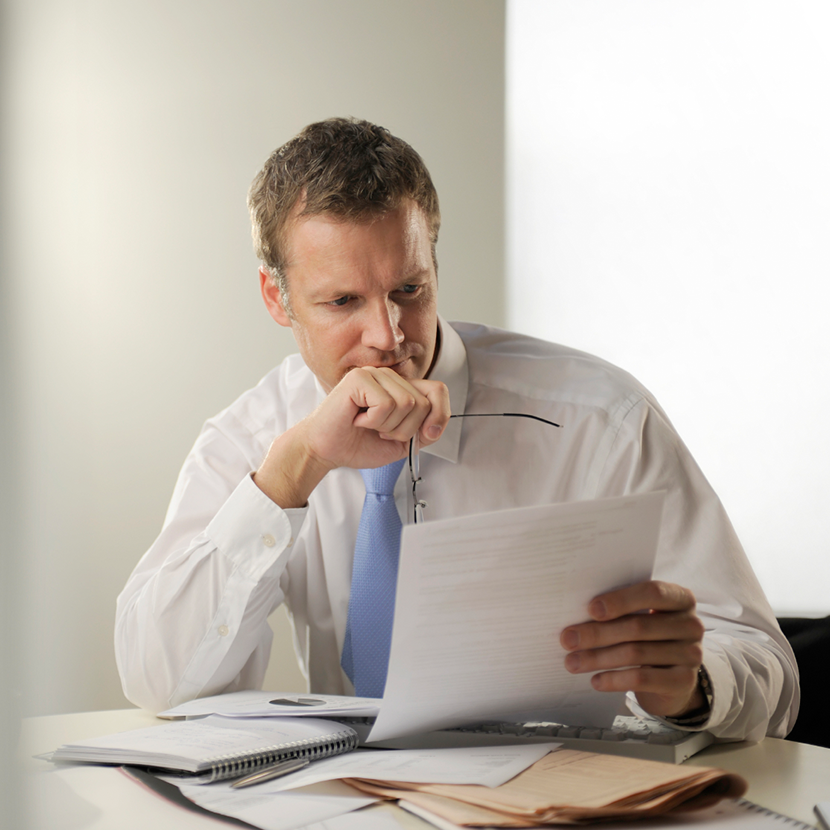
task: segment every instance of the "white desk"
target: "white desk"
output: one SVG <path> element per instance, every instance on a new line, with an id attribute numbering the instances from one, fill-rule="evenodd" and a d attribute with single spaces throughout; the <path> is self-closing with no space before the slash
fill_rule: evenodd
<path id="1" fill-rule="evenodd" d="M 130 709 L 32 718 L 23 721 L 19 751 L 23 769 L 27 772 L 26 783 L 33 828 L 47 830 L 148 830 L 216 830 L 229 826 L 223 819 L 194 814 L 173 806 L 141 788 L 113 768 L 77 768 L 72 788 L 48 773 L 53 768 L 51 764 L 31 757 L 54 749 L 63 743 L 164 722 L 141 710 Z M 719 767 L 742 774 L 749 782 L 748 800 L 815 826 L 813 807 L 817 801 L 830 800 L 830 749 L 775 739 L 767 739 L 759 744 L 723 744 L 709 747 L 686 763 Z M 394 811 L 402 826 L 423 829 L 426 825 L 403 811 L 387 805 L 369 808 Z"/>

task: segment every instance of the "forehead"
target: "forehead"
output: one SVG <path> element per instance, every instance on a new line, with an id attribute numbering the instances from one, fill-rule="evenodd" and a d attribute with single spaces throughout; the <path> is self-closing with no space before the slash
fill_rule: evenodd
<path id="1" fill-rule="evenodd" d="M 394 272 L 430 270 L 432 258 L 432 249 L 427 222 L 422 210 L 414 202 L 408 201 L 381 215 L 358 220 L 347 219 L 327 213 L 305 216 L 297 215 L 286 233 L 286 271 L 312 268 L 316 271 L 372 272 L 377 275 Z"/>

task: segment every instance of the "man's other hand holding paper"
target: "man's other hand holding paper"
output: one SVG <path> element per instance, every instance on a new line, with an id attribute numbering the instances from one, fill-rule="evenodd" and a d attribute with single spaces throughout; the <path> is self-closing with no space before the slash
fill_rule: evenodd
<path id="1" fill-rule="evenodd" d="M 699 686 L 699 670 L 702 663 L 704 626 L 695 612 L 696 602 L 692 592 L 678 585 L 650 580 L 595 597 L 587 608 L 592 621 L 570 626 L 561 632 L 560 643 L 569 653 L 565 661 L 566 668 L 573 673 L 597 672 L 592 678 L 592 686 L 599 691 L 634 691 L 641 707 L 653 715 L 678 718 L 706 707 L 706 698 Z"/>

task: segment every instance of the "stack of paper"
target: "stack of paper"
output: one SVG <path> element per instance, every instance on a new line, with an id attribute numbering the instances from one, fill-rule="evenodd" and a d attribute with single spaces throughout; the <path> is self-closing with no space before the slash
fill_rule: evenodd
<path id="1" fill-rule="evenodd" d="M 420 784 L 349 778 L 348 783 L 367 794 L 409 803 L 458 825 L 505 827 L 529 827 L 541 824 L 566 824 L 588 820 L 645 818 L 669 812 L 704 808 L 724 798 L 737 798 L 746 792 L 747 782 L 738 775 L 711 768 L 687 768 L 639 759 L 566 750 L 561 750 L 549 754 L 503 785 L 493 788 L 471 785 Z"/>
<path id="2" fill-rule="evenodd" d="M 354 810 L 358 810 L 380 797 L 363 793 L 339 780 L 344 778 L 403 779 L 412 782 L 441 782 L 445 784 L 474 784 L 486 789 L 506 783 L 548 753 L 551 745 L 535 744 L 530 746 L 400 751 L 362 750 L 315 762 L 304 770 L 248 788 L 234 789 L 229 781 L 205 786 L 176 779 L 164 779 L 179 788 L 185 797 L 202 808 L 238 819 L 265 830 L 292 830 Z M 356 825 L 362 830 L 372 825 L 363 815 L 363 822 Z M 390 820 L 388 826 L 401 828 L 397 822 Z"/>

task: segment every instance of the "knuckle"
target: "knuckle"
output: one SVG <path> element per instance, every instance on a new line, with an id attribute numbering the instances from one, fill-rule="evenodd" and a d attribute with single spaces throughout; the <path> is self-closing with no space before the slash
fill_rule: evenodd
<path id="1" fill-rule="evenodd" d="M 597 670 L 598 666 L 597 660 L 595 656 L 592 652 L 582 652 L 575 656 L 578 658 L 577 663 L 578 667 L 581 672 L 588 672 Z"/>
<path id="2" fill-rule="evenodd" d="M 599 691 L 609 691 L 613 690 L 613 679 L 610 673 L 605 672 L 603 673 L 595 674 L 591 679 L 592 687 Z"/>
<path id="3" fill-rule="evenodd" d="M 386 397 L 381 400 L 378 400 L 373 407 L 379 415 L 385 419 L 387 417 L 395 410 L 395 403 L 390 397 Z"/>
<path id="4" fill-rule="evenodd" d="M 335 388 L 343 394 L 352 394 L 353 390 L 360 390 L 365 384 L 360 372 L 360 368 L 353 368 L 348 370 L 340 380 Z"/>
<path id="5" fill-rule="evenodd" d="M 597 644 L 594 632 L 590 625 L 581 625 L 579 626 L 575 626 L 575 630 L 579 632 L 579 650 L 583 651 L 587 649 L 595 648 Z"/>
<path id="6" fill-rule="evenodd" d="M 635 666 L 640 666 L 646 661 L 647 657 L 646 653 L 647 649 L 644 643 L 640 642 L 631 642 L 626 645 L 623 654 L 625 661 L 629 664 Z"/>
<path id="7" fill-rule="evenodd" d="M 669 595 L 679 607 L 692 612 L 696 606 L 696 602 L 694 594 L 688 589 L 682 586 L 674 584 L 668 584 Z"/>
<path id="8" fill-rule="evenodd" d="M 687 648 L 687 655 L 692 665 L 696 667 L 702 664 L 704 655 L 702 645 L 699 643 L 691 643 Z M 694 672 L 698 671 L 695 667 Z"/>
<path id="9" fill-rule="evenodd" d="M 656 580 L 652 580 L 648 585 L 649 602 L 653 603 L 652 607 L 671 608 L 693 611 L 696 606 L 696 601 L 693 593 L 685 587 L 676 584 Z"/>
<path id="10" fill-rule="evenodd" d="M 690 621 L 690 628 L 691 634 L 695 640 L 702 640 L 705 633 L 705 627 L 702 621 L 697 616 L 693 616 Z"/>
<path id="11" fill-rule="evenodd" d="M 662 606 L 677 599 L 676 590 L 677 586 L 661 581 L 652 582 L 654 594 L 654 601 Z"/>
<path id="12" fill-rule="evenodd" d="M 631 686 L 636 689 L 641 689 L 647 686 L 649 679 L 649 670 L 643 666 L 636 666 L 629 671 L 629 675 L 631 679 Z"/>
<path id="13" fill-rule="evenodd" d="M 580 649 L 592 649 L 598 647 L 600 644 L 597 630 L 594 624 L 586 624 L 579 628 L 579 641 Z"/>
<path id="14" fill-rule="evenodd" d="M 647 634 L 652 622 L 649 615 L 643 614 L 636 614 L 631 616 L 629 623 L 630 633 L 633 638 L 642 638 Z"/>
<path id="15" fill-rule="evenodd" d="M 694 594 L 688 589 L 681 586 L 673 585 L 672 587 L 678 606 L 690 612 L 693 612 L 696 606 L 696 600 Z"/>

